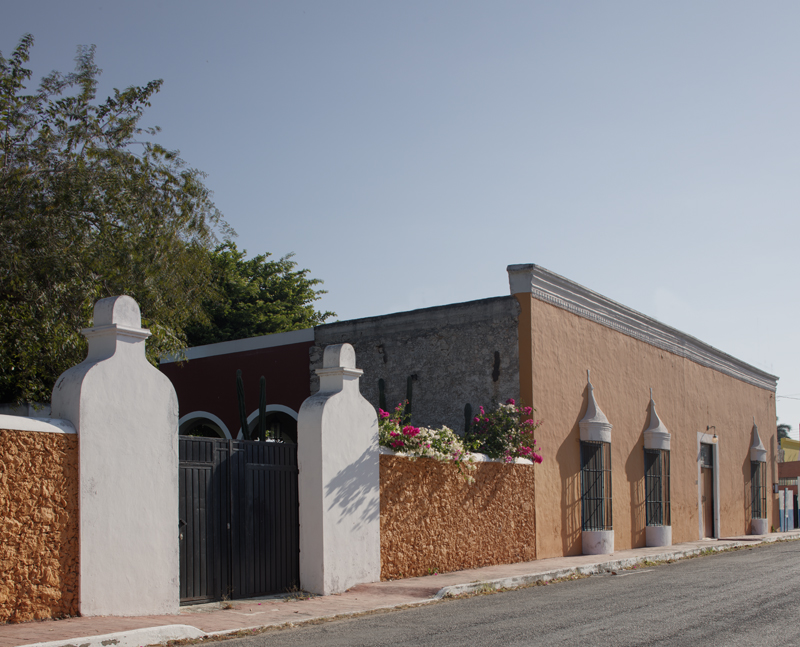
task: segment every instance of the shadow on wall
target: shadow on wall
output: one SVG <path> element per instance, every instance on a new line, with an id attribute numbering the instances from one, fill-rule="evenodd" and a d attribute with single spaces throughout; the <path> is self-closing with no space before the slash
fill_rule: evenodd
<path id="1" fill-rule="evenodd" d="M 748 451 L 744 458 L 742 466 L 742 473 L 743 493 L 742 497 L 744 518 L 743 529 L 743 534 L 749 534 L 751 530 L 752 508 L 752 500 L 751 483 L 752 479 L 751 470 L 750 452 Z"/>
<path id="2" fill-rule="evenodd" d="M 562 486 L 562 549 L 564 555 L 576 555 L 582 553 L 582 541 L 580 461 L 580 431 L 579 422 L 585 414 L 588 407 L 588 385 L 583 392 L 583 404 L 573 424 L 572 429 L 558 449 L 556 455 Z"/>
<path id="3" fill-rule="evenodd" d="M 342 470 L 331 479 L 326 488 L 326 497 L 334 497 L 328 509 L 338 508 L 345 517 L 360 515 L 352 530 L 359 530 L 365 525 L 379 519 L 380 510 L 379 497 L 378 462 L 379 458 L 377 448 L 371 447 L 362 453 L 360 457 Z M 375 504 L 369 506 L 370 501 Z"/>
<path id="4" fill-rule="evenodd" d="M 646 546 L 646 487 L 644 469 L 645 456 L 644 451 L 644 431 L 650 427 L 651 410 L 648 402 L 644 411 L 644 423 L 642 430 L 634 447 L 628 456 L 625 467 L 627 477 L 629 482 L 630 496 L 631 526 L 631 547 Z"/>

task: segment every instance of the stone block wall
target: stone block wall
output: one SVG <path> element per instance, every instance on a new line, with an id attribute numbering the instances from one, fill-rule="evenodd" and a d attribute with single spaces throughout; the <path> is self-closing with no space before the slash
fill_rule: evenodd
<path id="1" fill-rule="evenodd" d="M 0 623 L 73 616 L 78 614 L 79 562 L 78 509 L 78 435 L 27 431 L 0 430 Z"/>
<path id="2" fill-rule="evenodd" d="M 374 406 L 378 406 L 378 381 L 384 378 L 386 386 L 386 404 L 390 410 L 406 398 L 407 378 L 413 379 L 412 423 L 417 426 L 438 427 L 445 424 L 461 435 L 464 428 L 464 407 L 468 402 L 476 413 L 481 405 L 488 407 L 510 398 L 519 399 L 518 302 L 512 296 L 488 299 L 323 325 L 315 327 L 315 345 L 310 349 L 311 371 L 311 394 L 318 390 L 318 379 L 313 370 L 321 367 L 323 349 L 330 344 L 349 343 L 355 348 L 358 367 L 365 372 L 360 385 L 362 395 Z"/>
<path id="3" fill-rule="evenodd" d="M 386 580 L 500 564 L 535 560 L 534 466 L 496 463 L 479 463 L 473 473 L 475 484 L 467 484 L 455 465 L 424 458 L 413 461 L 405 457 L 380 455 L 380 474 L 381 579 Z"/>

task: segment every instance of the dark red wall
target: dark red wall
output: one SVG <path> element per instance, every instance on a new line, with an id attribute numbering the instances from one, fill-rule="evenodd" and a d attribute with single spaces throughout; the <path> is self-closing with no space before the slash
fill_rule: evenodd
<path id="1" fill-rule="evenodd" d="M 297 413 L 303 401 L 310 395 L 309 349 L 313 341 L 189 360 L 182 363 L 162 363 L 159 368 L 172 382 L 176 390 L 179 403 L 180 417 L 195 411 L 206 411 L 220 417 L 234 438 L 240 427 L 236 383 L 236 370 L 242 369 L 247 416 L 259 407 L 259 382 L 262 375 L 266 378 L 267 392 L 267 405 L 278 404 L 288 407 Z"/>

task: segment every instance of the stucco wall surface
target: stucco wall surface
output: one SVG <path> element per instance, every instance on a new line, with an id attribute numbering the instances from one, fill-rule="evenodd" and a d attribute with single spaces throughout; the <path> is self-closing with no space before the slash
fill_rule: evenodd
<path id="1" fill-rule="evenodd" d="M 643 431 L 649 426 L 650 386 L 659 415 L 671 434 L 672 542 L 677 543 L 699 539 L 697 433 L 716 433 L 718 437 L 721 537 L 746 534 L 750 528 L 750 448 L 754 417 L 768 452 L 768 483 L 777 481 L 775 429 L 776 423 L 774 393 L 683 358 L 537 299 L 530 299 L 532 330 L 532 388 L 537 417 L 545 421 L 536 433 L 545 461 L 537 467 L 537 558 L 581 554 L 580 454 L 578 424 L 587 408 L 586 370 L 590 368 L 596 401 L 612 424 L 613 516 L 616 549 L 645 546 Z M 771 492 L 768 496 L 768 519 L 774 524 L 777 505 Z"/>
<path id="2" fill-rule="evenodd" d="M 27 431 L 0 430 L 0 622 L 13 622 L 76 615 L 78 610 L 79 564 L 78 517 L 78 442 L 75 434 L 44 433 Z"/>
<path id="3" fill-rule="evenodd" d="M 359 367 L 365 372 L 360 385 L 362 395 L 376 408 L 379 403 L 378 380 L 385 379 L 387 408 L 392 409 L 406 398 L 407 378 L 413 375 L 412 422 L 418 426 L 438 427 L 445 424 L 458 433 L 464 433 L 464 407 L 468 402 L 476 412 L 480 405 L 489 406 L 496 402 L 519 397 L 517 327 L 519 303 L 509 296 L 323 325 L 315 328 L 316 347 L 311 347 L 312 393 L 316 392 L 318 385 L 313 369 L 321 368 L 322 351 L 326 345 L 346 342 L 354 345 Z"/>
<path id="4" fill-rule="evenodd" d="M 298 465 L 300 477 L 298 484 L 300 528 L 300 585 L 306 590 L 323 595 L 338 594 L 360 583 L 377 581 L 380 577 L 379 472 L 378 423 L 375 409 L 359 394 L 358 383 L 361 372 L 355 368 L 356 358 L 351 345 L 331 345 L 325 350 L 324 369 L 320 369 L 320 391 L 306 400 L 301 407 L 298 419 Z"/>
<path id="5" fill-rule="evenodd" d="M 490 565 L 534 560 L 535 527 L 534 522 L 534 467 L 530 465 L 509 465 L 498 463 L 479 463 L 473 475 L 476 482 L 471 485 L 466 483 L 455 466 L 425 458 L 414 461 L 404 457 L 380 455 L 380 473 L 381 579 L 389 579 L 426 575 L 434 571 L 443 572 Z"/>

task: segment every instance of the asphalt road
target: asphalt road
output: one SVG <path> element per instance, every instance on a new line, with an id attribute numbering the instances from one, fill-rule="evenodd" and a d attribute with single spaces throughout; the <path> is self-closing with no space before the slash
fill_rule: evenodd
<path id="1" fill-rule="evenodd" d="M 654 567 L 641 566 L 635 570 L 519 590 L 439 602 L 418 607 L 274 631 L 244 639 L 225 641 L 225 647 L 244 647 L 312 645 L 338 646 L 429 645 L 438 647 L 474 645 L 569 645 L 648 646 L 699 645 L 736 647 L 741 646 L 800 645 L 800 542 L 787 542 L 690 559 Z"/>

